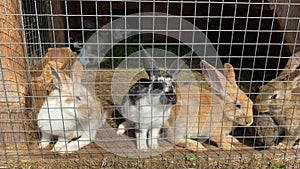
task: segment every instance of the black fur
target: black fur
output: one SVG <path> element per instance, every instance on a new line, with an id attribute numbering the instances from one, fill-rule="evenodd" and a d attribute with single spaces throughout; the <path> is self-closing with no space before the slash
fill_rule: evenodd
<path id="1" fill-rule="evenodd" d="M 137 82 L 129 89 L 128 94 L 130 102 L 132 105 L 136 105 L 136 102 L 146 95 L 152 82 L 148 79 L 143 78 L 141 79 Z M 126 100 L 126 97 L 124 97 L 123 100 L 123 105 Z"/>
<path id="2" fill-rule="evenodd" d="M 177 103 L 177 98 L 176 94 L 172 92 L 167 92 L 169 93 L 166 93 L 160 97 L 160 103 L 163 105 L 169 104 L 174 105 Z"/>
<path id="3" fill-rule="evenodd" d="M 161 82 L 155 81 L 152 83 L 152 89 L 151 93 L 156 94 L 161 93 L 163 91 L 164 87 L 164 86 Z"/>
<path id="4" fill-rule="evenodd" d="M 83 45 L 79 45 L 77 44 L 81 43 L 75 39 L 71 37 L 70 37 L 69 41 L 70 39 L 70 48 L 72 51 L 77 53 L 78 55 L 80 53 L 83 47 Z M 75 45 L 76 43 L 77 45 Z"/>
<path id="5" fill-rule="evenodd" d="M 156 81 L 152 82 L 151 80 L 144 78 L 142 78 L 133 85 L 129 90 L 127 95 L 128 95 L 130 102 L 133 105 L 137 105 L 137 101 L 141 99 L 143 97 L 147 95 L 150 90 L 151 95 L 152 94 L 160 94 L 162 93 L 164 89 L 164 85 L 163 82 L 160 82 Z M 160 103 L 163 105 L 172 104 L 176 104 L 177 102 L 177 97 L 175 93 L 174 94 L 173 89 L 172 87 L 172 92 L 167 92 L 160 96 Z M 122 101 L 123 104 L 126 100 L 126 97 L 124 97 Z"/>
<path id="6" fill-rule="evenodd" d="M 159 76 L 161 76 L 160 72 L 161 71 L 154 68 L 149 69 L 151 70 L 147 69 L 146 68 L 146 73 L 147 73 L 149 77 L 155 77 L 156 80 Z"/>

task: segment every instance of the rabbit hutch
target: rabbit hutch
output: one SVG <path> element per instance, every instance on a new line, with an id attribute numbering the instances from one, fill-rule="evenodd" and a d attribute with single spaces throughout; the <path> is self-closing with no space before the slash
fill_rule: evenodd
<path id="1" fill-rule="evenodd" d="M 1 41 L 0 80 L 0 168 L 234 168 L 298 168 L 300 164 L 298 153 L 300 118 L 297 111 L 298 101 L 298 83 L 300 76 L 297 69 L 300 64 L 299 41 L 298 31 L 300 27 L 300 3 L 295 0 L 231 0 L 227 1 L 215 0 L 181 1 L 115 1 L 25 0 L 2 0 L 0 4 L 1 15 L 0 30 Z"/>

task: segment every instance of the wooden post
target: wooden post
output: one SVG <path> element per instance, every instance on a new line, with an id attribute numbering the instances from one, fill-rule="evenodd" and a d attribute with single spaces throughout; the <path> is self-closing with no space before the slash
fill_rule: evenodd
<path id="1" fill-rule="evenodd" d="M 65 38 L 65 25 L 66 20 L 64 16 L 59 16 L 66 13 L 64 7 L 64 1 L 51 1 L 50 5 L 49 3 L 49 8 L 53 10 L 51 11 L 50 11 L 53 16 L 54 17 L 49 17 L 48 23 L 50 23 L 49 26 L 51 25 L 52 30 L 51 28 L 49 31 L 50 38 L 50 42 L 53 44 L 52 47 L 62 47 L 66 45 L 62 43 L 66 43 Z"/>
<path id="2" fill-rule="evenodd" d="M 277 17 L 281 17 L 278 19 L 281 29 L 284 30 L 285 34 L 285 42 L 289 43 L 293 43 L 289 46 L 290 53 L 294 53 L 298 51 L 300 51 L 300 45 L 296 45 L 295 43 L 299 43 L 300 41 L 300 35 L 298 34 L 299 30 L 298 30 L 300 25 L 299 24 L 300 13 L 299 6 L 295 4 L 300 2 L 299 1 L 299 0 L 290 0 L 288 4 L 286 0 L 267 0 L 270 2 L 275 3 L 270 6 L 272 10 L 275 10 Z"/>
<path id="3" fill-rule="evenodd" d="M 0 63 L 0 140 L 1 138 L 0 144 L 8 150 L 14 150 L 22 148 L 27 144 L 28 128 L 26 128 L 29 117 L 26 108 L 25 96 L 27 92 L 28 80 L 28 71 L 25 52 L 25 39 L 23 27 L 23 22 L 21 14 L 21 0 L 16 0 L 12 1 L 8 0 L 2 0 L 0 3 L 0 55 L 1 58 Z"/>

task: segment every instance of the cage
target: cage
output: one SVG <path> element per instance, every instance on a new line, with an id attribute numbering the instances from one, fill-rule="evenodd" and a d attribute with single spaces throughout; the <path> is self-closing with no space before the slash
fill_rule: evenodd
<path id="1" fill-rule="evenodd" d="M 181 1 L 110 1 L 24 0 L 8 1 L 0 1 L 0 34 L 1 38 L 0 83 L 0 139 L 1 150 L 0 167 L 7 168 L 141 168 L 294 168 L 299 167 L 298 152 L 299 127 L 298 106 L 298 94 L 299 38 L 299 3 L 295 0 L 235 0 L 224 1 L 218 0 Z"/>

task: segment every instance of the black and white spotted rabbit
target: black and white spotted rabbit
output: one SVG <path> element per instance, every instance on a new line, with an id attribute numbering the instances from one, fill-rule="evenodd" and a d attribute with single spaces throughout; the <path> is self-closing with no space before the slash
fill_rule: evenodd
<path id="1" fill-rule="evenodd" d="M 158 140 L 160 130 L 165 121 L 169 119 L 171 107 L 177 103 L 177 97 L 175 92 L 174 83 L 174 79 L 179 72 L 181 67 L 186 63 L 178 59 L 172 63 L 169 69 L 165 74 L 166 75 L 161 75 L 160 69 L 155 61 L 151 56 L 146 50 L 142 48 L 141 55 L 144 67 L 150 79 L 142 78 L 137 81 L 129 90 L 127 94 L 123 97 L 120 112 L 127 120 L 118 126 L 117 134 L 120 135 L 124 134 L 125 130 L 131 127 L 135 127 L 135 135 L 137 139 L 136 144 L 138 149 L 145 150 L 148 148 L 147 143 L 147 133 L 148 135 L 148 144 L 150 148 L 155 149 L 159 147 Z"/>

